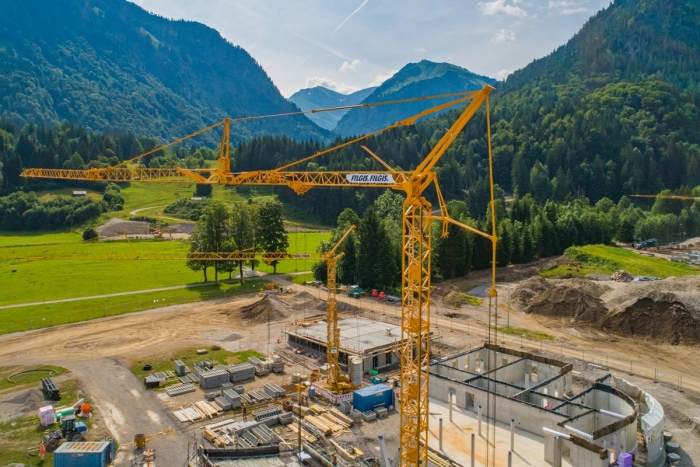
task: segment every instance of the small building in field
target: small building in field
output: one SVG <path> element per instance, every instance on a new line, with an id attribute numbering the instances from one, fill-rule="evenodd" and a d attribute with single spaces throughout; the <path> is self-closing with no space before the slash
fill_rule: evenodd
<path id="1" fill-rule="evenodd" d="M 75 190 L 72 192 L 72 196 L 77 197 L 83 197 L 87 196 L 87 191 L 85 190 Z"/>

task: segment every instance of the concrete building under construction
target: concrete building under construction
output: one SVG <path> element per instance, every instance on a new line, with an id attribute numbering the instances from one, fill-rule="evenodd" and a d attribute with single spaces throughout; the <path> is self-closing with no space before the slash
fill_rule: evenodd
<path id="1" fill-rule="evenodd" d="M 376 370 L 382 371 L 399 365 L 399 356 L 398 351 L 401 340 L 401 330 L 400 326 L 364 318 L 339 319 L 340 338 L 339 361 L 342 365 L 348 365 L 352 357 L 362 358 L 362 371 Z M 323 323 L 312 326 L 286 330 L 288 344 L 294 348 L 300 347 L 305 351 L 311 352 L 323 358 L 326 354 L 327 326 L 324 321 Z"/>
<path id="2" fill-rule="evenodd" d="M 624 380 L 608 375 L 595 381 L 591 386 L 577 395 L 572 392 L 572 365 L 538 355 L 488 344 L 482 347 L 443 359 L 430 367 L 430 395 L 432 399 L 448 402 L 465 414 L 471 413 L 480 419 L 484 418 L 525 434 L 534 442 L 540 443 L 544 462 L 555 466 L 570 465 L 574 467 L 607 466 L 619 459 L 638 455 L 641 451 L 637 436 L 638 420 L 641 428 L 647 465 L 655 467 L 665 464 L 663 434 L 664 413 L 659 403 L 652 397 Z"/>

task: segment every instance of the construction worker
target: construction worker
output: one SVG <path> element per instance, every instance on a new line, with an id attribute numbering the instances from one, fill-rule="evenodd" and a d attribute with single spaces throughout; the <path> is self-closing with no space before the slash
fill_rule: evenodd
<path id="1" fill-rule="evenodd" d="M 39 445 L 38 455 L 41 462 L 43 462 L 45 457 L 46 451 L 46 447 L 44 444 L 43 440 L 42 440 Z"/>
<path id="2" fill-rule="evenodd" d="M 247 419 L 247 408 L 245 404 L 244 404 L 242 408 L 242 410 L 243 420 L 246 421 Z"/>

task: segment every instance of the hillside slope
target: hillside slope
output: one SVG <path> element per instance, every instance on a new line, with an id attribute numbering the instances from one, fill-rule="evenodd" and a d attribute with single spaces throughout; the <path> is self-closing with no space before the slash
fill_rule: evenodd
<path id="1" fill-rule="evenodd" d="M 360 90 L 350 94 L 345 95 L 318 85 L 317 87 L 303 89 L 298 91 L 288 98 L 289 101 L 297 105 L 300 109 L 305 111 L 313 109 L 355 105 L 360 103 L 374 91 L 377 87 L 372 87 Z M 328 130 L 333 130 L 339 121 L 349 110 L 340 110 L 339 111 L 305 114 L 308 118 L 321 127 Z"/>
<path id="2" fill-rule="evenodd" d="M 463 68 L 447 63 L 438 63 L 422 60 L 421 62 L 408 64 L 380 86 L 363 102 L 367 103 L 457 92 L 480 89 L 487 84 L 494 84 L 495 80 L 487 77 L 475 74 Z M 357 135 L 367 133 L 386 126 L 445 101 L 441 100 L 432 100 L 366 109 L 353 109 L 340 119 L 334 131 L 342 135 Z"/>
<path id="3" fill-rule="evenodd" d="M 195 22 L 169 20 L 152 14 L 125 0 L 38 0 L 30 2 L 11 0 L 3 3 L 3 11 L 0 17 L 0 115 L 22 123 L 54 124 L 65 119 L 93 130 L 130 131 L 136 134 L 169 138 L 184 135 L 225 118 L 295 111 L 296 107 L 284 99 L 265 72 L 245 50 L 226 41 L 217 31 Z M 261 134 L 284 134 L 299 138 L 324 138 L 327 134 L 303 116 L 236 123 L 232 131 L 235 142 Z"/>

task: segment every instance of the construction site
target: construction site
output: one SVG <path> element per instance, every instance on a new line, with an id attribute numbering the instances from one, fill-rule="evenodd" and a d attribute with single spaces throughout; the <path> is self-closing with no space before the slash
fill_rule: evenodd
<path id="1" fill-rule="evenodd" d="M 261 292 L 191 304 L 180 305 L 0 337 L 0 364 L 29 366 L 43 378 L 21 384 L 19 369 L 7 377 L 23 388 L 0 393 L 1 428 L 13 449 L 25 449 L 31 466 L 46 448 L 56 466 L 107 465 L 127 466 L 268 467 L 292 465 L 379 467 L 420 466 L 573 466 L 692 465 L 699 453 L 700 381 L 695 375 L 700 330 L 698 277 L 660 279 L 651 284 L 617 281 L 622 276 L 553 280 L 537 275 L 548 263 L 496 269 L 497 234 L 495 216 L 486 233 L 450 218 L 432 169 L 482 104 L 489 120 L 488 97 L 493 88 L 487 86 L 386 128 L 401 126 L 454 105 L 467 104 L 455 122 L 415 170 L 398 173 L 370 151 L 389 171 L 365 176 L 336 172 L 291 172 L 288 166 L 268 171 L 232 174 L 229 156 L 229 119 L 209 128 L 221 127 L 222 139 L 218 168 L 205 170 L 125 168 L 120 166 L 87 170 L 27 169 L 22 176 L 82 180 L 286 186 L 300 194 L 317 187 L 388 188 L 404 192 L 401 294 L 399 305 L 356 290 L 344 294 L 336 283 L 339 247 L 355 227 L 351 226 L 328 250 L 313 257 L 326 262 L 328 281 L 323 289 L 272 276 Z M 450 223 L 478 235 L 491 245 L 491 270 L 432 286 L 430 260 L 433 221 L 446 236 Z M 184 257 L 216 261 L 294 261 L 293 255 L 242 250 L 234 252 L 194 252 Z M 10 419 L 35 412 L 41 425 L 28 426 L 20 437 Z M 463 304 L 447 298 L 455 290 L 467 290 L 469 299 Z M 428 186 L 437 191 L 437 210 L 423 195 Z M 490 207 L 495 208 L 494 185 L 490 181 Z M 490 130 L 487 126 L 489 163 L 491 159 Z"/>

